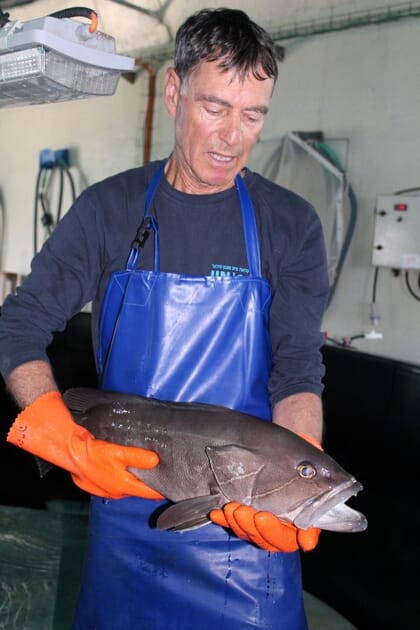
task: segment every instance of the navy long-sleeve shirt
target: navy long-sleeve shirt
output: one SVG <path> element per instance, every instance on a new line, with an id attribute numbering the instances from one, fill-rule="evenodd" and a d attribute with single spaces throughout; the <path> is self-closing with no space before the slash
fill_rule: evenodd
<path id="1" fill-rule="evenodd" d="M 63 330 L 67 321 L 92 301 L 92 334 L 95 351 L 97 346 L 100 309 L 110 274 L 125 267 L 131 243 L 142 220 L 146 188 L 160 161 L 107 178 L 86 189 L 63 218 L 32 263 L 31 271 L 15 296 L 8 296 L 3 306 L 0 321 L 0 370 L 4 378 L 18 365 L 33 360 L 48 360 L 46 350 L 55 331 Z M 321 395 L 324 370 L 320 352 L 322 341 L 320 329 L 329 289 L 327 267 L 321 224 L 314 209 L 301 197 L 248 170 L 244 178 L 254 206 L 261 251 L 262 272 L 271 284 L 270 334 L 272 347 L 273 369 L 269 384 L 272 405 L 287 396 L 304 391 Z M 212 195 L 191 195 L 173 189 L 164 178 L 155 195 L 152 211 L 158 222 L 161 254 L 160 271 L 198 275 L 249 274 L 239 201 L 235 187 Z M 153 239 L 149 238 L 140 257 L 140 268 L 153 269 Z"/>

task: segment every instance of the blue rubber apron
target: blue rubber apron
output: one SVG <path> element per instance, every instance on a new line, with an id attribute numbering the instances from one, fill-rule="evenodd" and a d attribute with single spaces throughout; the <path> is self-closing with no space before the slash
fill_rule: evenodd
<path id="1" fill-rule="evenodd" d="M 154 176 L 146 195 L 144 219 L 129 255 L 126 269 L 111 276 L 102 308 L 98 360 L 101 387 L 168 400 L 222 405 L 271 420 L 267 386 L 271 365 L 271 355 L 268 322 L 271 286 L 261 277 L 259 245 L 252 203 L 240 175 L 234 180 L 241 206 L 250 276 L 228 277 L 190 276 L 159 272 L 159 250 L 158 227 L 150 212 L 152 200 L 164 171 L 164 163 Z M 88 547 L 82 586 L 73 629 L 81 630 L 198 630 L 244 630 L 248 628 L 291 630 L 307 630 L 303 604 L 299 553 L 268 553 L 233 536 L 219 526 L 211 524 L 188 532 L 161 532 L 154 527 L 155 515 L 168 503 L 133 498 L 109 501 L 92 496 Z M 137 269 L 139 252 L 149 231 L 154 233 L 155 255 L 153 272 Z"/>

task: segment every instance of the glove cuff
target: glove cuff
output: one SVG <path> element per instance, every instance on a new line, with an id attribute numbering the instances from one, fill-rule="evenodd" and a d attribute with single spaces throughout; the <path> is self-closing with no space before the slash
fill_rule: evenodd
<path id="1" fill-rule="evenodd" d="M 45 457 L 47 451 L 51 450 L 51 454 L 55 454 L 59 460 L 70 435 L 76 426 L 70 412 L 66 406 L 59 391 L 52 391 L 41 395 L 19 413 L 9 431 L 7 437 L 7 441 L 25 450 L 41 457 Z M 60 463 L 49 458 L 54 463 Z"/>
<path id="2" fill-rule="evenodd" d="M 320 450 L 324 451 L 323 450 L 321 443 L 317 440 L 311 435 L 302 433 L 298 433 L 299 436 Z"/>

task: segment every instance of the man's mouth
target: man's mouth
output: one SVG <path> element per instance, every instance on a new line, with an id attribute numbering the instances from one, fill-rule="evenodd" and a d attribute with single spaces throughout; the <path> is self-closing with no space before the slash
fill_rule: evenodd
<path id="1" fill-rule="evenodd" d="M 235 159 L 234 156 L 229 156 L 218 153 L 212 152 L 210 152 L 210 156 L 215 160 L 219 162 L 222 162 L 227 163 L 232 161 Z"/>

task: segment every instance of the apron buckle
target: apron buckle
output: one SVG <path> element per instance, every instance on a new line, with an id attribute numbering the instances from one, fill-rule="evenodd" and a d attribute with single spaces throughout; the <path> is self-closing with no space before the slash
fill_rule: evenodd
<path id="1" fill-rule="evenodd" d="M 137 231 L 136 235 L 131 245 L 132 248 L 143 248 L 150 234 L 153 229 L 153 222 L 151 217 L 149 216 L 143 218 L 142 222 L 139 227 Z"/>

